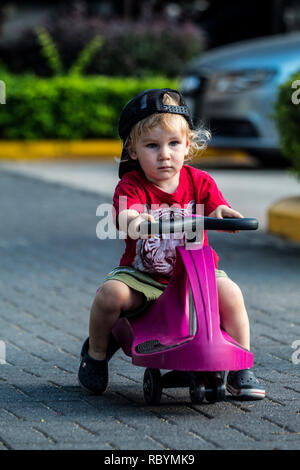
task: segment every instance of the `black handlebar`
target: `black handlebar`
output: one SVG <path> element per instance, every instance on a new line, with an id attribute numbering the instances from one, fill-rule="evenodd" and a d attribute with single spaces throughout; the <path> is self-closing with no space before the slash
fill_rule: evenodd
<path id="1" fill-rule="evenodd" d="M 146 234 L 157 234 L 181 232 L 189 230 L 196 231 L 197 229 L 234 231 L 247 230 L 256 230 L 258 227 L 258 221 L 254 218 L 223 218 L 223 219 L 207 217 L 193 217 L 191 216 L 180 219 L 169 221 L 160 220 L 154 223 L 145 221 L 140 226 L 141 233 Z"/>

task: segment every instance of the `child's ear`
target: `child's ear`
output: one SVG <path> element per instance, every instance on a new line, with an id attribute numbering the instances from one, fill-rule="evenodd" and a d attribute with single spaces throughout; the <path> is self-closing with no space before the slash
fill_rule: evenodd
<path id="1" fill-rule="evenodd" d="M 129 157 L 134 160 L 138 159 L 137 158 L 136 151 L 133 149 L 129 147 L 128 150 Z"/>
<path id="2" fill-rule="evenodd" d="M 186 143 L 185 156 L 187 156 L 189 154 L 190 142 L 189 138 L 187 136 L 186 138 Z"/>

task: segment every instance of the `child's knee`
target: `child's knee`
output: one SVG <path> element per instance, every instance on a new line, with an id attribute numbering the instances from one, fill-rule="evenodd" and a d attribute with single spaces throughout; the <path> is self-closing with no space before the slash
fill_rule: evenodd
<path id="1" fill-rule="evenodd" d="M 242 292 L 240 288 L 235 282 L 228 278 L 219 278 L 217 281 L 219 299 L 227 304 L 235 305 L 239 304 L 239 305 L 244 303 L 244 301 Z"/>
<path id="2" fill-rule="evenodd" d="M 119 281 L 115 280 L 109 280 L 104 283 L 101 287 L 97 293 L 94 301 L 100 308 L 102 307 L 114 310 L 115 309 L 122 309 L 123 305 L 127 303 L 130 292 L 129 287 L 125 284 Z"/>
<path id="3" fill-rule="evenodd" d="M 230 296 L 234 298 L 233 299 L 237 300 L 241 300 L 243 299 L 243 295 L 241 290 L 238 284 L 237 284 L 233 281 L 229 280 L 231 281 L 229 286 Z"/>

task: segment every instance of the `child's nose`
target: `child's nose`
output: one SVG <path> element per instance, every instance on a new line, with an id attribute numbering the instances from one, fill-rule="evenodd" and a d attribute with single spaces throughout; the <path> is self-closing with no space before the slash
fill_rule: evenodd
<path id="1" fill-rule="evenodd" d="M 169 150 L 167 146 L 161 146 L 159 155 L 160 159 L 163 159 L 170 158 Z"/>

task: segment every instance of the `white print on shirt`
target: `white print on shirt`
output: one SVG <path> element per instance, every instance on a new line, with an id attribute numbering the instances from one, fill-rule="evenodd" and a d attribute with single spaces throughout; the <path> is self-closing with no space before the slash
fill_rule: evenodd
<path id="1" fill-rule="evenodd" d="M 139 239 L 136 244 L 136 255 L 133 261 L 133 267 L 140 271 L 148 273 L 160 273 L 164 275 L 171 276 L 174 269 L 176 258 L 176 246 L 184 244 L 184 233 L 176 233 L 174 234 L 168 234 L 156 235 L 153 237 L 146 239 Z M 163 207 L 161 206 L 157 209 L 151 209 L 147 205 L 144 211 L 149 213 L 153 216 L 155 220 L 170 220 L 171 216 L 175 219 L 191 215 L 195 213 L 196 204 L 194 200 L 192 200 L 183 208 L 174 206 L 170 207 Z"/>

